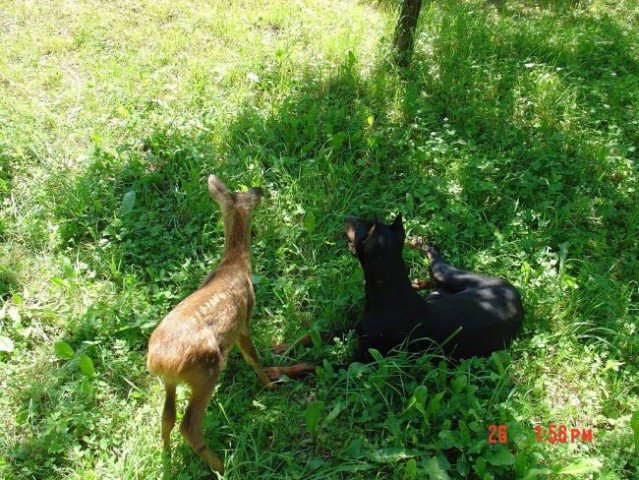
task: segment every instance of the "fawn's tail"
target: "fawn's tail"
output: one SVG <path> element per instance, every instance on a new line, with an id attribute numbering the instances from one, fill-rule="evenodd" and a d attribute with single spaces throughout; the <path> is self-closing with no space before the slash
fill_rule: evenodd
<path id="1" fill-rule="evenodd" d="M 166 449 L 170 449 L 170 435 L 176 420 L 176 385 L 167 383 L 165 385 L 165 402 L 162 417 L 162 437 L 165 450 Z"/>

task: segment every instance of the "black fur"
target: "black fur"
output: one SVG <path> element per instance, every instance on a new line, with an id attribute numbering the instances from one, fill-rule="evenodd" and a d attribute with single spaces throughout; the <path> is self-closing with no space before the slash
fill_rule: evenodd
<path id="1" fill-rule="evenodd" d="M 509 343 L 520 327 L 524 313 L 518 291 L 507 280 L 465 272 L 446 263 L 434 248 L 427 249 L 431 262 L 431 274 L 438 288 L 425 298 L 415 291 L 411 284 L 402 255 L 405 236 L 401 215 L 398 215 L 392 224 L 387 225 L 378 221 L 364 221 L 354 217 L 346 217 L 345 222 L 346 231 L 351 241 L 351 249 L 363 268 L 365 277 L 365 303 L 363 315 L 355 327 L 358 341 L 355 361 L 370 362 L 369 348 L 374 348 L 384 354 L 408 340 L 408 350 L 423 351 L 434 346 L 433 342 L 443 346 L 444 353 L 455 358 L 465 358 L 473 356 L 486 356 L 494 351 L 502 349 Z"/>

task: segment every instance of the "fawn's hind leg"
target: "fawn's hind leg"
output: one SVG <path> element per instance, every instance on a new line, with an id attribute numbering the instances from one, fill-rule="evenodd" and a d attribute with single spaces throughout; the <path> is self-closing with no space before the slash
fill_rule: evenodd
<path id="1" fill-rule="evenodd" d="M 201 382 L 191 383 L 191 396 L 184 416 L 180 428 L 181 434 L 188 445 L 209 464 L 211 468 L 221 473 L 224 471 L 223 463 L 217 455 L 210 450 L 205 441 L 202 432 L 202 422 L 205 411 L 214 390 L 217 378 L 219 372 L 216 370 L 214 375 L 202 378 Z"/>
<path id="2" fill-rule="evenodd" d="M 162 417 L 162 437 L 164 449 L 170 452 L 170 435 L 176 421 L 176 385 L 167 383 L 165 385 L 165 402 Z"/>

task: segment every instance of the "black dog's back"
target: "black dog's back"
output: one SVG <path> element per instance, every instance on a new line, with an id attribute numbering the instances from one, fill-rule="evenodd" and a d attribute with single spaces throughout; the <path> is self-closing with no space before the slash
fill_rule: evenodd
<path id="1" fill-rule="evenodd" d="M 356 328 L 357 337 L 359 342 L 356 355 L 357 361 L 366 361 L 370 359 L 367 352 L 368 348 L 374 348 L 385 354 L 406 341 L 408 351 L 417 352 L 441 346 L 445 354 L 455 358 L 467 358 L 473 356 L 486 356 L 495 351 L 506 347 L 519 329 L 523 310 L 519 307 L 520 303 L 517 292 L 509 285 L 500 286 L 472 289 L 457 293 L 421 301 L 419 306 L 399 306 L 394 310 L 381 313 L 376 311 L 364 313 Z"/>
<path id="2" fill-rule="evenodd" d="M 426 298 L 426 317 L 438 321 L 426 323 L 432 330 L 431 335 L 425 335 L 441 344 L 459 329 L 457 335 L 443 347 L 445 351 L 455 357 L 463 358 L 475 355 L 484 356 L 503 348 L 508 344 L 520 327 L 524 312 L 518 292 L 510 283 L 502 279 L 463 271 L 445 262 L 437 251 L 429 249 L 431 275 L 439 288 L 435 293 Z"/>
<path id="3" fill-rule="evenodd" d="M 492 352 L 506 347 L 520 327 L 523 314 L 519 296 L 512 286 L 504 283 L 504 285 L 470 289 L 457 293 L 439 298 L 426 300 L 425 317 L 434 321 L 423 322 L 412 336 L 428 337 L 440 344 L 444 343 L 443 348 L 446 353 L 456 358 L 465 358 L 473 356 L 487 356 Z"/>

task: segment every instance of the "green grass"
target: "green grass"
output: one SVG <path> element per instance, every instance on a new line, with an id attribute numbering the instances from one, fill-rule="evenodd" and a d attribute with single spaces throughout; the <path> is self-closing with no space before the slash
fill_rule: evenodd
<path id="1" fill-rule="evenodd" d="M 527 313 L 523 330 L 509 351 L 451 366 L 429 356 L 410 358 L 405 352 L 345 371 L 322 370 L 304 381 L 284 383 L 276 392 L 263 391 L 250 368 L 233 353 L 205 418 L 205 438 L 225 459 L 227 478 L 471 479 L 568 478 L 635 479 L 638 460 L 630 417 L 639 410 L 638 169 L 639 117 L 639 4 L 635 1 L 425 1 L 411 68 L 398 72 L 389 61 L 397 3 L 372 1 L 132 2 L 63 1 L 23 2 L 8 0 L 0 8 L 0 345 L 12 352 L 0 352 L 0 477 L 10 479 L 97 479 L 162 478 L 160 419 L 163 386 L 145 370 L 146 341 L 156 323 L 218 263 L 223 242 L 219 211 L 206 192 L 206 175 L 213 171 L 232 188 L 261 185 L 270 196 L 256 214 L 252 249 L 257 302 L 252 331 L 264 365 L 341 361 L 348 346 L 295 348 L 282 358 L 269 352 L 271 342 L 295 339 L 310 329 L 326 330 L 352 324 L 363 307 L 363 275 L 348 251 L 341 221 L 346 214 L 404 216 L 409 234 L 437 243 L 452 264 L 508 278 L 521 290 Z M 173 461 L 165 478 L 205 478 L 211 473 L 175 433 Z M 594 443 L 538 444 L 534 425 L 592 428 Z M 506 445 L 488 443 L 490 425 L 508 425 Z M 422 256 L 406 251 L 412 277 L 427 275 Z M 180 416 L 188 391 L 179 389 Z"/>

